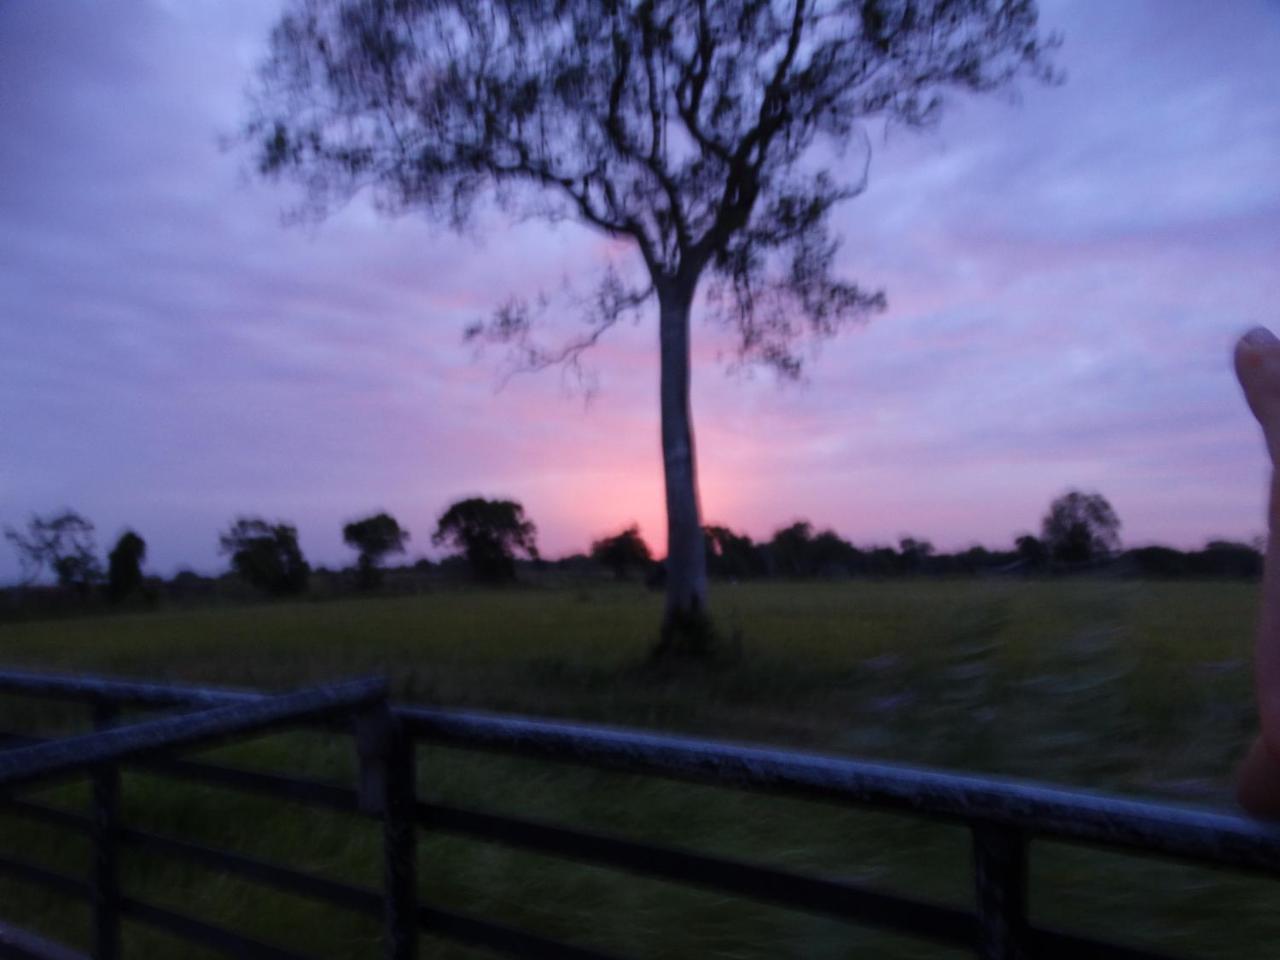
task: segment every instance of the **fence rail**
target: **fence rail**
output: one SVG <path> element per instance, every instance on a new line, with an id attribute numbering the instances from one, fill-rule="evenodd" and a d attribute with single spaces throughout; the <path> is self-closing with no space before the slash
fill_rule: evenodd
<path id="1" fill-rule="evenodd" d="M 602 727 L 386 704 L 384 687 L 367 681 L 278 696 L 242 691 L 0 671 L 0 693 L 83 701 L 93 707 L 97 733 L 55 741 L 13 736 L 0 744 L 0 812 L 35 819 L 89 837 L 96 855 L 88 882 L 13 859 L 0 858 L 0 874 L 90 901 L 94 912 L 94 960 L 117 960 L 120 918 L 132 919 L 233 956 L 300 960 L 300 955 L 119 894 L 115 879 L 121 850 L 140 850 L 220 871 L 280 890 L 382 919 L 386 958 L 412 959 L 420 932 L 513 956 L 609 960 L 610 955 L 416 902 L 414 853 L 416 830 L 442 832 L 714 890 L 968 949 L 985 958 L 1101 958 L 1161 960 L 1157 953 L 1031 925 L 1027 915 L 1027 860 L 1031 841 L 1046 838 L 1280 877 L 1280 828 L 1231 814 L 1182 808 L 1005 780 Z M 972 835 L 974 907 L 971 911 L 887 893 L 860 885 L 553 824 L 424 801 L 414 797 L 414 745 L 419 742 L 490 751 L 891 811 L 967 826 Z M 119 764 L 161 775 L 380 820 L 383 824 L 384 878 L 381 890 L 354 886 L 265 861 L 139 830 L 119 823 Z M 353 735 L 362 764 L 358 789 L 174 757 L 175 749 L 284 724 L 306 723 Z M 37 776 L 65 776 L 74 769 L 94 778 L 93 816 L 50 807 L 16 795 Z M 57 946 L 13 947 L 0 916 L 0 957 L 75 956 Z M 195 710 L 126 726 L 113 726 L 121 707 Z"/>

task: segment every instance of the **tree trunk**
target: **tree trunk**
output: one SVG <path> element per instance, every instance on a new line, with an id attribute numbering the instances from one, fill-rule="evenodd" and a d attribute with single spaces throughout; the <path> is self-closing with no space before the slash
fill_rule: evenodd
<path id="1" fill-rule="evenodd" d="M 661 639 L 657 654 L 701 654 L 707 652 L 711 638 L 707 610 L 707 581 L 705 548 L 696 479 L 695 450 L 690 411 L 690 311 L 695 283 L 672 280 L 659 285 L 661 430 L 668 528 L 668 550 L 666 564 L 666 600 Z"/>

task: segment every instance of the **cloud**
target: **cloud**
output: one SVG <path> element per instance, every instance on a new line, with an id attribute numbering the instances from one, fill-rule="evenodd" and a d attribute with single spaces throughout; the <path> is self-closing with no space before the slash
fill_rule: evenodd
<path id="1" fill-rule="evenodd" d="M 592 357 L 603 389 L 588 407 L 553 374 L 517 378 L 497 392 L 499 361 L 462 345 L 461 329 L 512 293 L 531 295 L 618 254 L 584 229 L 498 222 L 461 238 L 415 216 L 386 221 L 359 201 L 317 227 L 282 227 L 289 191 L 245 176 L 246 156 L 217 146 L 238 125 L 244 90 L 278 8 L 271 3 L 149 2 L 120 5 L 0 5 L 0 321 L 0 524 L 68 504 L 96 519 L 104 539 L 133 524 L 151 541 L 154 567 L 215 566 L 216 533 L 238 512 L 261 512 L 298 522 L 306 551 L 322 563 L 346 562 L 339 525 L 365 509 L 389 508 L 411 527 L 419 550 L 449 498 L 479 491 L 524 499 L 551 554 L 575 550 L 634 519 L 660 549 L 665 538 L 657 422 L 656 338 L 651 322 L 617 329 Z M 815 353 L 806 385 L 778 387 L 770 376 L 724 376 L 715 359 L 732 348 L 723 331 L 697 324 L 694 399 L 703 505 L 709 518 L 762 535 L 800 515 L 863 542 L 915 531 L 945 547 L 1000 540 L 1036 526 L 1049 499 L 1071 484 L 1100 489 L 1118 506 L 1129 539 L 1194 544 L 1211 535 L 1250 536 L 1260 528 L 1262 453 L 1225 362 L 1236 331 L 1272 317 L 1280 292 L 1280 105 L 1271 89 L 1280 36 L 1275 5 L 1174 3 L 1045 2 L 1043 22 L 1064 33 L 1065 86 L 1025 89 L 1017 105 L 998 98 L 957 102 L 936 132 L 874 131 L 870 186 L 837 215 L 845 272 L 889 293 L 890 311 Z M 548 335 L 569 334 L 577 320 L 565 314 Z M 0 581 L 17 573 L 9 554 L 0 554 Z"/>

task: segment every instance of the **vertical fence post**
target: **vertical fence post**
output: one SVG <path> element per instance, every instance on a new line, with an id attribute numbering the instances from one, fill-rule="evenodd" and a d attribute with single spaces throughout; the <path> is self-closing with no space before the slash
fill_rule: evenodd
<path id="1" fill-rule="evenodd" d="M 1027 839 L 1019 831 L 984 824 L 973 825 L 974 874 L 979 925 L 979 951 L 984 960 L 1022 960 L 1026 957 L 1027 899 Z"/>
<path id="2" fill-rule="evenodd" d="M 356 717 L 357 743 L 360 756 L 359 804 L 362 810 L 380 816 L 382 820 L 384 851 L 384 957 L 388 960 L 415 960 L 417 949 L 416 840 L 414 829 L 415 756 L 413 743 L 392 713 L 388 704 L 384 702 Z"/>
<path id="3" fill-rule="evenodd" d="M 91 875 L 92 935 L 92 957 L 96 960 L 120 960 L 119 825 L 120 773 L 118 764 L 109 763 L 96 766 L 92 775 L 92 838 L 93 862 Z M 118 713 L 117 704 L 104 700 L 94 702 L 93 719 L 96 731 L 114 726 Z"/>

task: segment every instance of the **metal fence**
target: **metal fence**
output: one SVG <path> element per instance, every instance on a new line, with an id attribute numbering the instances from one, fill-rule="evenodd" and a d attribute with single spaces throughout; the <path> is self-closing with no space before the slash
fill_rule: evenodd
<path id="1" fill-rule="evenodd" d="M 416 955 L 419 932 L 518 957 L 605 960 L 611 955 L 417 902 L 415 891 L 415 831 L 423 828 L 696 886 L 964 948 L 984 958 L 1160 958 L 1161 954 L 1032 925 L 1027 916 L 1028 846 L 1034 838 L 1047 838 L 1280 877 L 1280 828 L 1246 818 L 981 777 L 615 729 L 463 712 L 386 705 L 384 688 L 366 681 L 279 696 L 227 690 L 0 672 L 0 693 L 78 700 L 92 705 L 100 733 L 44 743 L 13 737 L 0 753 L 0 809 L 85 834 L 96 854 L 88 882 L 10 858 L 0 858 L 0 873 L 90 901 L 93 918 L 93 958 L 118 958 L 122 917 L 237 957 L 300 960 L 300 955 L 122 895 L 117 880 L 120 847 L 135 848 L 212 868 L 277 889 L 382 918 L 386 958 L 408 960 Z M 903 813 L 965 826 L 972 832 L 974 907 L 972 911 L 888 893 L 856 884 L 551 824 L 424 801 L 414 797 L 414 745 L 419 742 L 485 750 Z M 158 774 L 382 820 L 385 880 L 380 891 L 338 882 L 284 866 L 137 830 L 119 822 L 120 763 Z M 353 732 L 362 767 L 358 789 L 176 758 L 174 749 L 285 724 L 306 723 Z M 93 816 L 85 816 L 21 799 L 18 786 L 87 770 L 93 778 Z M 0 915 L 0 957 L 69 958 L 68 950 L 7 928 Z M 112 729 L 122 707 L 197 708 L 192 712 Z"/>

